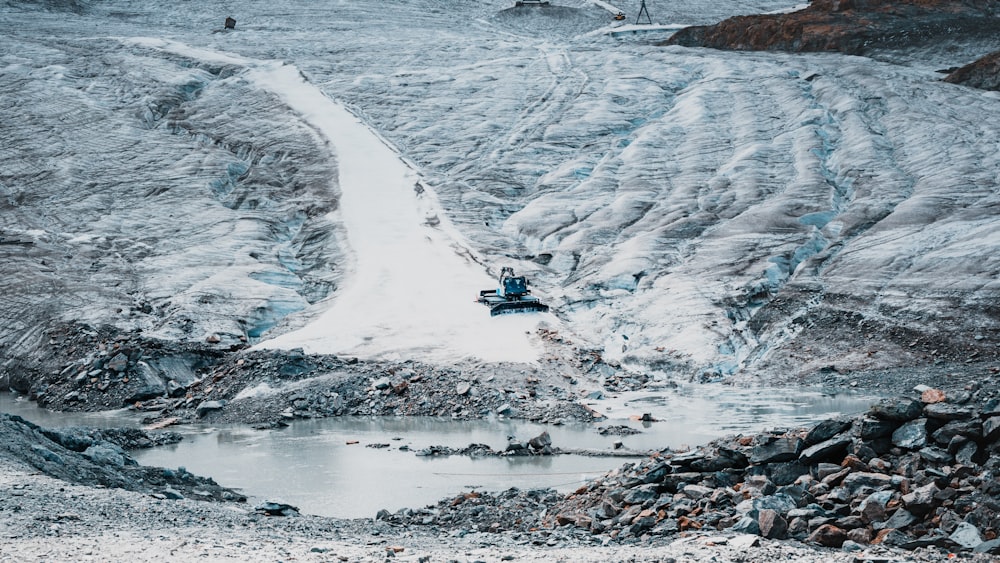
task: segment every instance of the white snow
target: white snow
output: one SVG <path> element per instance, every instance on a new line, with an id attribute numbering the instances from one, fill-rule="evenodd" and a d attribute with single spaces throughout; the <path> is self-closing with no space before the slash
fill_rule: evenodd
<path id="1" fill-rule="evenodd" d="M 0 148 L 0 234 L 36 233 L 33 248 L 4 244 L 5 297 L 0 342 L 31 341 L 46 316 L 141 329 L 153 337 L 199 340 L 217 333 L 226 345 L 264 335 L 263 345 L 363 356 L 530 361 L 538 356 L 531 334 L 540 322 L 559 325 L 574 341 L 603 348 L 603 356 L 667 372 L 736 371 L 776 350 L 799 354 L 796 335 L 818 315 L 840 308 L 883 326 L 911 323 L 913 330 L 994 334 L 1000 230 L 994 217 L 1000 190 L 998 95 L 941 82 L 938 70 L 973 60 L 991 46 L 953 39 L 940 48 L 876 59 L 835 54 L 748 53 L 658 46 L 658 33 L 609 32 L 609 13 L 591 2 L 553 3 L 549 9 L 515 10 L 512 1 L 301 4 L 199 2 L 164 10 L 136 0 L 112 0 L 65 11 L 6 1 L 0 59 Z M 506 264 L 527 276 L 556 314 L 492 317 L 474 299 Z M 789 8 L 787 0 L 739 0 L 727 4 L 684 0 L 647 5 L 655 20 L 688 25 Z M 222 33 L 222 19 L 232 13 L 238 29 Z M 612 4 L 635 15 L 639 0 Z M 788 306 L 757 316 L 774 299 Z"/>

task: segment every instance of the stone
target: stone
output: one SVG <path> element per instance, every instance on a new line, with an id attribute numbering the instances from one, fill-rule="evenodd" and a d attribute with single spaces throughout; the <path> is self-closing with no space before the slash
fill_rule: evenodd
<path id="1" fill-rule="evenodd" d="M 959 447 L 954 456 L 956 461 L 961 464 L 967 466 L 975 465 L 974 458 L 978 452 L 978 446 L 975 442 L 969 441 Z"/>
<path id="2" fill-rule="evenodd" d="M 988 442 L 994 442 L 1000 440 L 1000 416 L 992 416 L 984 420 L 982 429 L 983 439 Z"/>
<path id="3" fill-rule="evenodd" d="M 934 404 L 943 402 L 946 398 L 945 393 L 937 389 L 930 388 L 926 388 L 921 391 L 920 401 L 926 404 Z"/>
<path id="4" fill-rule="evenodd" d="M 807 539 L 808 542 L 817 544 L 826 547 L 840 548 L 847 538 L 844 530 L 831 524 L 824 524 L 812 532 Z"/>
<path id="5" fill-rule="evenodd" d="M 869 414 L 877 419 L 905 422 L 913 420 L 919 417 L 923 408 L 923 404 L 919 401 L 911 399 L 883 399 L 871 407 Z"/>
<path id="6" fill-rule="evenodd" d="M 764 509 L 759 512 L 757 519 L 760 536 L 772 539 L 783 539 L 787 538 L 788 526 L 787 522 L 777 511 L 770 509 Z"/>
<path id="7" fill-rule="evenodd" d="M 961 436 L 977 440 L 982 438 L 982 423 L 977 419 L 973 420 L 953 420 L 948 422 L 937 430 L 933 432 L 932 437 L 936 443 L 943 446 L 947 446 L 951 440 L 957 436 Z"/>
<path id="8" fill-rule="evenodd" d="M 829 440 L 835 436 L 848 429 L 852 424 L 849 420 L 835 419 L 828 419 L 819 423 L 810 430 L 804 439 L 805 445 L 810 446 Z"/>
<path id="9" fill-rule="evenodd" d="M 917 418 L 906 423 L 893 432 L 892 437 L 892 442 L 895 446 L 906 449 L 919 449 L 927 445 L 928 434 L 926 422 L 926 418 Z"/>
<path id="10" fill-rule="evenodd" d="M 967 419 L 972 417 L 972 413 L 971 409 L 962 406 L 949 403 L 935 403 L 924 406 L 924 414 L 928 417 L 943 420 L 954 420 Z"/>
<path id="11" fill-rule="evenodd" d="M 127 368 L 128 362 L 128 358 L 126 354 L 122 353 L 118 353 L 107 362 L 106 368 L 113 370 L 119 373 L 123 372 Z"/>
<path id="12" fill-rule="evenodd" d="M 196 416 L 203 417 L 208 413 L 214 411 L 224 408 L 226 401 L 224 400 L 210 400 L 201 402 L 195 409 Z"/>
<path id="13" fill-rule="evenodd" d="M 918 451 L 921 458 L 930 463 L 938 465 L 942 465 L 950 463 L 953 458 L 948 452 L 939 448 L 929 446 Z"/>
<path id="14" fill-rule="evenodd" d="M 809 466 L 801 464 L 797 462 L 789 462 L 785 463 L 779 463 L 771 464 L 769 468 L 769 473 L 770 479 L 775 485 L 780 486 L 788 485 L 797 481 L 800 476 L 808 474 L 810 470 Z"/>
<path id="15" fill-rule="evenodd" d="M 256 512 L 270 516 L 298 516 L 300 512 L 298 508 L 288 504 L 266 501 L 253 508 Z"/>
<path id="16" fill-rule="evenodd" d="M 681 490 L 681 493 L 693 500 L 697 500 L 705 497 L 711 494 L 714 489 L 699 485 L 692 485 L 685 485 Z"/>
<path id="17" fill-rule="evenodd" d="M 987 541 L 981 543 L 974 548 L 973 547 L 973 552 L 978 553 L 987 553 L 995 555 L 1000 555 L 1000 539 L 995 539 Z"/>
<path id="18" fill-rule="evenodd" d="M 760 528 L 756 519 L 748 515 L 742 517 L 735 523 L 730 528 L 733 532 L 747 534 L 760 535 Z"/>
<path id="19" fill-rule="evenodd" d="M 901 529 L 905 528 L 917 520 L 917 517 L 907 510 L 906 509 L 898 508 L 885 522 L 873 522 L 872 527 L 876 530 L 891 528 L 892 529 Z"/>
<path id="20" fill-rule="evenodd" d="M 876 491 L 865 498 L 858 507 L 856 511 L 865 523 L 880 522 L 885 520 L 887 515 L 886 508 L 893 495 L 893 491 Z"/>
<path id="21" fill-rule="evenodd" d="M 974 549 L 984 542 L 978 530 L 973 524 L 966 522 L 961 522 L 950 535 L 949 539 L 966 549 Z"/>
<path id="22" fill-rule="evenodd" d="M 471 389 L 471 385 L 466 382 L 461 382 L 456 385 L 456 394 L 460 396 L 464 396 L 468 394 Z"/>
<path id="23" fill-rule="evenodd" d="M 884 420 L 868 417 L 863 417 L 856 422 L 856 427 L 862 440 L 869 441 L 884 437 L 889 437 L 901 425 L 894 421 Z"/>
<path id="24" fill-rule="evenodd" d="M 848 436 L 837 436 L 828 440 L 816 444 L 805 449 L 799 456 L 799 461 L 806 464 L 809 464 L 820 461 L 828 461 L 832 459 L 842 459 L 844 453 L 853 440 Z"/>
<path id="25" fill-rule="evenodd" d="M 543 431 L 541 434 L 529 440 L 528 444 L 530 448 L 536 451 L 542 450 L 551 445 L 552 442 L 549 434 L 547 431 Z"/>
<path id="26" fill-rule="evenodd" d="M 761 442 L 754 446 L 750 458 L 750 463 L 755 464 L 761 464 L 790 461 L 796 459 L 800 452 L 802 444 L 802 440 L 797 437 L 791 436 L 766 436 Z"/>
<path id="27" fill-rule="evenodd" d="M 391 382 L 389 377 L 382 377 L 377 379 L 372 383 L 372 387 L 377 390 L 383 390 L 387 389 L 391 386 Z"/>
<path id="28" fill-rule="evenodd" d="M 984 405 L 981 411 L 982 417 L 994 417 L 1000 415 L 1000 398 L 994 398 L 987 401 Z"/>
<path id="29" fill-rule="evenodd" d="M 659 484 L 646 484 L 630 489 L 623 498 L 623 501 L 627 504 L 632 505 L 641 504 L 648 500 L 656 499 L 659 495 L 658 488 Z"/>
<path id="30" fill-rule="evenodd" d="M 869 488 L 878 489 L 890 486 L 892 485 L 892 477 L 881 473 L 861 472 L 853 472 L 846 476 L 842 484 L 846 488 L 853 492 L 857 492 L 863 488 Z"/>
<path id="31" fill-rule="evenodd" d="M 124 453 L 106 445 L 102 444 L 95 444 L 88 447 L 82 454 L 85 457 L 99 465 L 109 465 L 120 468 L 125 466 L 125 459 L 126 457 Z"/>
<path id="32" fill-rule="evenodd" d="M 940 490 L 935 483 L 931 482 L 910 492 L 902 496 L 901 500 L 906 509 L 913 514 L 920 516 L 926 514 L 935 508 L 935 504 L 934 495 Z"/>

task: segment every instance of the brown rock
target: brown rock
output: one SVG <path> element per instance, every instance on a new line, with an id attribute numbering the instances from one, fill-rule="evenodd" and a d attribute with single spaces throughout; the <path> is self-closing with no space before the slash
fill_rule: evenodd
<path id="1" fill-rule="evenodd" d="M 928 404 L 932 404 L 941 402 L 945 401 L 946 397 L 945 393 L 937 389 L 927 389 L 922 393 L 920 398 L 921 402 Z"/>
<path id="2" fill-rule="evenodd" d="M 847 538 L 846 532 L 842 529 L 831 524 L 824 524 L 815 529 L 807 539 L 808 542 L 815 543 L 827 547 L 840 548 Z"/>
<path id="3" fill-rule="evenodd" d="M 758 520 L 758 524 L 761 536 L 772 539 L 786 539 L 788 530 L 788 523 L 778 512 L 772 509 L 764 509 L 759 511 Z"/>

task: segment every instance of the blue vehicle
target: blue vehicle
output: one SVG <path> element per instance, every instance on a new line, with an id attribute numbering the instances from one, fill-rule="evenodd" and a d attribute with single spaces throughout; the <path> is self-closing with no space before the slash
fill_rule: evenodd
<path id="1" fill-rule="evenodd" d="M 547 312 L 550 308 L 539 301 L 537 297 L 530 295 L 527 279 L 523 276 L 516 276 L 512 267 L 504 267 L 499 277 L 497 289 L 481 290 L 477 301 L 489 306 L 491 317 L 503 314 L 529 312 Z"/>

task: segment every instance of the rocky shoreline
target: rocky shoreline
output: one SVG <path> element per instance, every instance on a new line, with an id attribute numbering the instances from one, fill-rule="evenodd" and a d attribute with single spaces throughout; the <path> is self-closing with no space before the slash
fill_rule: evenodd
<path id="1" fill-rule="evenodd" d="M 245 533 L 262 526 L 278 535 L 315 544 L 332 536 L 318 532 L 316 526 L 355 547 L 324 548 L 346 553 L 347 560 L 374 561 L 420 551 L 443 557 L 441 539 L 474 543 L 487 551 L 476 560 L 543 560 L 548 550 L 568 549 L 583 561 L 614 560 L 613 554 L 627 553 L 620 560 L 658 560 L 653 554 L 680 551 L 674 561 L 687 561 L 693 545 L 752 563 L 795 552 L 799 561 L 858 561 L 875 552 L 886 560 L 931 561 L 955 552 L 972 561 L 987 561 L 1000 554 L 1000 480 L 1000 393 L 990 385 L 945 392 L 921 385 L 911 396 L 884 400 L 860 416 L 827 420 L 811 428 L 776 429 L 747 436 L 730 436 L 688 451 L 661 450 L 595 480 L 566 496 L 551 490 L 510 490 L 498 493 L 466 492 L 427 507 L 380 512 L 374 520 L 349 521 L 300 515 L 291 507 L 246 506 L 242 495 L 185 471 L 137 466 L 125 450 L 175 441 L 172 432 L 75 429 L 47 430 L 10 414 L 0 419 L 3 436 L 0 463 L 11 468 L 0 492 L 2 511 L 35 513 L 30 523 L 51 522 L 49 529 L 36 530 L 17 519 L 4 527 L 5 538 L 26 549 L 45 536 L 79 533 L 79 507 L 73 502 L 62 503 L 58 514 L 40 505 L 25 506 L 26 490 L 42 482 L 84 485 L 96 496 L 118 489 L 136 495 L 131 502 L 189 514 L 221 510 L 230 518 L 238 518 Z M 443 455 L 546 455 L 558 452 L 544 434 L 500 452 L 472 448 Z M 229 529 L 200 522 L 199 532 L 228 537 Z M 131 532 L 134 515 L 121 524 Z M 368 551 L 360 554 L 355 546 L 362 540 Z M 305 553 L 323 555 L 313 544 Z M 464 560 L 450 555 L 439 560 Z M 235 548 L 233 558 L 246 552 Z"/>

